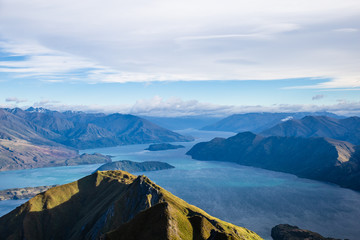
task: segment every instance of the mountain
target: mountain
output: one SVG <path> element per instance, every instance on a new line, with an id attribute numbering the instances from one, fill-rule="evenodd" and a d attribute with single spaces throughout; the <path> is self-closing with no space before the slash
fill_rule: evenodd
<path id="1" fill-rule="evenodd" d="M 78 149 L 105 147 L 128 144 L 137 144 L 157 142 L 174 142 L 189 141 L 194 140 L 190 137 L 186 137 L 156 125 L 142 118 L 133 115 L 125 114 L 112 114 L 108 115 L 102 114 L 89 114 L 81 112 L 74 112 L 68 111 L 63 113 L 40 108 L 30 108 L 24 111 L 18 108 L 16 109 L 5 109 L 11 114 L 36 126 L 41 132 L 36 131 L 36 134 L 55 142 Z M 44 134 L 43 129 L 47 131 Z"/>
<path id="2" fill-rule="evenodd" d="M 220 138 L 216 138 L 208 142 L 199 143 L 192 147 L 187 153 L 193 158 L 199 160 L 210 160 L 234 162 L 243 165 L 258 167 L 270 170 L 291 173 L 301 177 L 330 182 L 338 184 L 338 185 L 360 191 L 360 147 L 347 142 L 319 137 L 309 138 L 272 136 L 266 137 L 248 132 L 243 132 L 227 139 Z"/>
<path id="3" fill-rule="evenodd" d="M 182 148 L 186 148 L 182 145 L 176 145 L 165 143 L 162 143 L 158 144 L 153 144 L 149 145 L 149 147 L 144 150 L 155 151 L 159 151 L 175 149 Z"/>
<path id="4" fill-rule="evenodd" d="M 116 145 L 159 142 L 168 142 L 189 141 L 193 138 L 183 136 L 179 134 L 160 127 L 144 119 L 131 115 L 113 114 L 109 115 L 67 111 L 62 113 L 41 108 L 31 108 L 24 110 L 19 108 L 9 109 L 0 109 L 0 170 L 11 170 L 29 168 L 69 165 L 74 165 L 90 163 L 100 163 L 109 162 L 103 157 L 95 156 L 85 159 L 85 156 L 79 157 L 77 149 L 116 146 Z"/>
<path id="5" fill-rule="evenodd" d="M 127 160 L 121 160 L 123 161 L 119 161 L 108 163 L 107 163 L 99 167 L 96 171 L 118 170 L 120 170 L 130 172 L 154 171 L 168 169 L 174 168 L 174 166 L 164 162 L 155 161 L 139 162 L 135 162 Z"/>
<path id="6" fill-rule="evenodd" d="M 337 119 L 325 116 L 307 116 L 299 120 L 294 119 L 281 123 L 269 129 L 262 132 L 261 134 L 268 136 L 272 135 L 281 136 L 287 136 L 310 137 L 324 137 L 336 139 L 350 142 L 359 146 L 360 142 L 360 117 L 353 117 L 341 119 Z"/>
<path id="7" fill-rule="evenodd" d="M 155 184 L 144 176 L 135 176 L 123 171 L 100 171 L 74 182 L 52 188 L 36 196 L 6 215 L 0 218 L 0 236 L 4 239 L 25 239 L 29 240 L 38 239 L 46 240 L 51 239 L 65 239 L 69 240 L 76 239 L 122 239 L 126 240 L 139 239 L 155 240 L 170 239 L 231 239 L 235 240 L 239 239 L 250 240 L 262 239 L 252 231 L 225 222 L 211 216 L 195 206 L 189 204 Z"/>
<path id="8" fill-rule="evenodd" d="M 328 238 L 324 237 L 317 233 L 308 230 L 300 229 L 296 226 L 292 226 L 287 224 L 280 224 L 272 228 L 271 233 L 273 240 L 307 240 L 305 239 L 312 240 L 339 240 L 341 239 Z"/>
<path id="9" fill-rule="evenodd" d="M 145 116 L 141 116 L 141 117 L 150 121 L 165 128 L 173 130 L 194 129 L 200 129 L 208 125 L 213 124 L 221 119 L 220 117 L 216 117 L 196 116 L 172 117 L 159 117 Z"/>
<path id="10" fill-rule="evenodd" d="M 267 129 L 276 125 L 277 124 L 293 119 L 299 119 L 309 115 L 318 116 L 327 116 L 335 118 L 341 118 L 341 117 L 331 113 L 325 112 L 309 112 L 287 113 L 265 113 L 256 113 L 236 114 L 232 115 L 217 122 L 213 124 L 203 127 L 202 130 L 217 131 L 242 132 L 247 131 L 251 131 L 257 133 Z"/>

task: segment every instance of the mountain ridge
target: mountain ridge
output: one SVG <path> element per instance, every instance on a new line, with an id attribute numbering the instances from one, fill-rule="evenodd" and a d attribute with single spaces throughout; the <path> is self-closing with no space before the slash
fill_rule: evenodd
<path id="1" fill-rule="evenodd" d="M 202 210 L 173 195 L 144 176 L 137 176 L 121 171 L 98 171 L 93 174 L 74 182 L 52 188 L 36 196 L 6 215 L 0 218 L 0 235 L 5 239 L 66 239 L 185 239 L 207 239 L 211 236 L 219 235 L 223 239 L 261 240 L 255 232 L 222 221 L 209 215 Z"/>
<path id="2" fill-rule="evenodd" d="M 275 113 L 267 112 L 253 112 L 255 113 L 234 114 L 223 119 L 213 124 L 203 127 L 202 130 L 217 131 L 228 131 L 237 133 L 247 131 L 258 133 L 274 126 L 279 123 L 293 119 L 298 119 L 302 118 L 306 116 L 313 115 L 329 116 L 335 118 L 342 118 L 342 117 L 332 113 L 326 112 L 279 112 Z"/>
<path id="3" fill-rule="evenodd" d="M 312 137 L 325 137 L 350 142 L 359 146 L 360 142 L 360 117 L 352 117 L 341 119 L 337 119 L 325 116 L 307 116 L 301 119 L 293 119 L 276 125 L 271 128 L 260 133 L 263 135 L 268 136 L 272 135 L 281 136 Z"/>

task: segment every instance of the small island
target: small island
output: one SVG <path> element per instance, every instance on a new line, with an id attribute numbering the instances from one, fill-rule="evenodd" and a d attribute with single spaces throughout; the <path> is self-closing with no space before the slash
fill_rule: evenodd
<path id="1" fill-rule="evenodd" d="M 144 150 L 155 151 L 160 151 L 173 149 L 186 148 L 182 145 L 175 145 L 167 143 L 162 143 L 158 144 L 153 144 L 149 145 L 149 147 Z"/>
<path id="2" fill-rule="evenodd" d="M 153 171 L 169 169 L 174 168 L 174 166 L 164 162 L 155 161 L 139 162 L 135 162 L 127 160 L 121 160 L 123 161 L 119 161 L 108 163 L 107 163 L 99 167 L 96 171 L 118 170 L 126 171 L 131 173 L 138 172 L 149 171 Z"/>

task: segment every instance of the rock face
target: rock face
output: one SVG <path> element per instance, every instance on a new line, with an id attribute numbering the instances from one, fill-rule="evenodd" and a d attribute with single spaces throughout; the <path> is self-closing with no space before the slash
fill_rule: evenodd
<path id="1" fill-rule="evenodd" d="M 154 151 L 158 151 L 169 150 L 173 149 L 184 148 L 184 146 L 180 145 L 176 145 L 165 143 L 162 143 L 158 144 L 153 144 L 149 145 L 149 147 L 144 150 Z"/>
<path id="2" fill-rule="evenodd" d="M 268 136 L 272 135 L 281 136 L 313 137 L 325 137 L 350 142 L 357 145 L 360 144 L 360 117 L 353 117 L 342 119 L 337 119 L 329 117 L 323 116 L 308 116 L 299 120 L 297 119 L 293 119 L 279 124 L 269 129 L 262 132 L 261 134 Z"/>
<path id="3" fill-rule="evenodd" d="M 38 194 L 47 190 L 53 187 L 58 186 L 56 185 L 53 185 L 49 186 L 29 187 L 21 188 L 17 188 L 2 190 L 0 192 L 0 201 L 5 200 L 10 200 L 27 199 L 31 198 Z"/>
<path id="4" fill-rule="evenodd" d="M 246 131 L 250 131 L 258 133 L 274 126 L 282 122 L 293 119 L 300 119 L 306 116 L 312 115 L 313 116 L 327 116 L 335 118 L 339 118 L 340 117 L 332 113 L 324 112 L 312 112 L 314 113 L 306 112 L 298 112 L 296 113 L 257 113 L 235 114 L 230 116 L 219 121 L 215 123 L 202 128 L 203 130 L 218 131 L 242 132 Z"/>
<path id="5" fill-rule="evenodd" d="M 296 226 L 292 226 L 287 224 L 281 224 L 272 228 L 271 233 L 273 240 L 342 240 L 340 239 L 328 238 L 324 237 L 317 233 L 306 230 L 300 229 Z"/>
<path id="6" fill-rule="evenodd" d="M 65 239 L 69 240 L 88 239 L 149 239 L 205 239 L 262 239 L 252 231 L 222 221 L 211 216 L 200 209 L 183 201 L 155 184 L 144 176 L 136 176 L 120 171 L 98 172 L 72 183 L 55 187 L 34 197 L 27 202 L 6 215 L 0 218 L 0 236 L 4 239 L 24 239 L 31 240 L 40 239 L 44 240 L 51 239 Z"/>
<path id="7" fill-rule="evenodd" d="M 243 132 L 227 139 L 220 138 L 216 138 L 210 141 L 196 144 L 187 154 L 198 160 L 210 160 L 234 162 L 239 164 L 294 174 L 298 176 L 318 180 L 332 182 L 344 187 L 360 190 L 360 147 L 346 142 L 322 138 L 281 137 L 277 136 L 265 137 L 248 132 Z"/>
<path id="8" fill-rule="evenodd" d="M 174 166 L 164 162 L 153 161 L 141 162 L 136 162 L 125 160 L 121 160 L 123 161 L 118 161 L 110 163 L 105 164 L 99 167 L 96 171 L 118 170 L 126 171 L 131 173 L 133 172 L 154 171 L 168 169 L 174 168 Z"/>

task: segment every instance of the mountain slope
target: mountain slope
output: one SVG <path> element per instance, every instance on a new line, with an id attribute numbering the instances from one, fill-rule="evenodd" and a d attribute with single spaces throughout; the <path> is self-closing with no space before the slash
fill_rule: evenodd
<path id="1" fill-rule="evenodd" d="M 126 172 L 118 171 L 98 172 L 74 182 L 52 188 L 36 196 L 0 219 L 0 234 L 3 239 L 70 239 L 150 239 L 207 239 L 211 236 L 222 236 L 214 239 L 261 239 L 258 235 L 246 229 L 224 222 L 209 215 L 200 209 L 185 202 L 155 184 L 144 176 L 137 177 Z"/>
<path id="2" fill-rule="evenodd" d="M 262 132 L 261 134 L 268 136 L 272 135 L 283 136 L 313 137 L 326 137 L 350 142 L 357 145 L 360 144 L 360 117 L 353 117 L 342 119 L 337 119 L 324 116 L 308 116 L 298 120 L 290 120 L 279 124 L 269 129 Z"/>
<path id="3" fill-rule="evenodd" d="M 20 109 L 7 109 L 8 112 L 22 119 L 35 125 L 40 129 L 46 129 L 49 133 L 43 137 L 61 144 L 79 149 L 106 147 L 127 144 L 136 144 L 158 142 L 174 142 L 189 141 L 193 138 L 183 136 L 179 134 L 163 128 L 137 116 L 126 114 L 112 114 L 108 115 L 102 114 L 88 114 L 81 112 L 73 112 L 69 111 L 62 113 L 40 108 L 30 108 L 25 111 Z M 43 133 L 36 133 L 42 136 Z"/>
<path id="4" fill-rule="evenodd" d="M 314 138 L 284 137 L 275 136 L 265 137 L 248 132 L 243 132 L 227 139 L 216 138 L 211 141 L 196 144 L 187 154 L 198 160 L 207 160 L 226 161 L 277 171 L 291 173 L 298 176 L 312 179 L 332 182 L 344 187 L 360 190 L 360 147 L 352 145 L 351 143 L 318 137 Z"/>
<path id="5" fill-rule="evenodd" d="M 297 113 L 256 113 L 236 114 L 232 115 L 217 122 L 213 124 L 203 127 L 202 130 L 217 131 L 222 131 L 239 132 L 250 131 L 258 133 L 284 121 L 295 119 L 299 119 L 309 115 L 319 116 L 317 115 L 329 116 L 334 118 L 338 118 L 340 117 L 332 113 L 322 112 L 312 112 L 314 113 L 306 112 L 299 112 Z"/>

